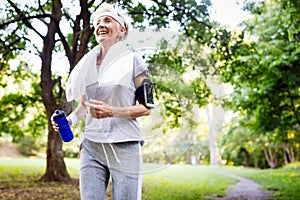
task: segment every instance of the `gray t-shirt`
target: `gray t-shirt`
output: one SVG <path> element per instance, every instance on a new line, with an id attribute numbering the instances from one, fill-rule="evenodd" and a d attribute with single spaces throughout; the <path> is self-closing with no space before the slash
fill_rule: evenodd
<path id="1" fill-rule="evenodd" d="M 88 99 L 92 99 L 99 100 L 113 107 L 128 107 L 136 104 L 134 94 L 136 89 L 134 83 L 134 78 L 144 72 L 148 73 L 148 69 L 146 63 L 140 55 L 136 53 L 131 53 L 124 55 L 117 58 L 105 66 L 100 65 L 98 72 L 98 80 L 95 82 L 86 86 L 86 95 Z M 89 112 L 86 117 L 85 131 L 83 137 L 95 142 L 108 143 L 113 143 L 129 141 L 141 141 L 140 129 L 137 120 L 129 117 L 127 118 L 109 117 L 111 118 L 98 119 L 92 118 Z"/>

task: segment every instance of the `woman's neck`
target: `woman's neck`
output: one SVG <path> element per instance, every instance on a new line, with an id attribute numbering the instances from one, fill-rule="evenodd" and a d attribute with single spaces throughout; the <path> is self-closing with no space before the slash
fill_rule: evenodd
<path id="1" fill-rule="evenodd" d="M 110 47 L 111 46 L 105 45 L 107 46 L 101 45 L 100 52 L 97 57 L 96 65 L 97 63 L 97 65 L 101 65 L 102 62 Z"/>
<path id="2" fill-rule="evenodd" d="M 100 45 L 101 49 L 100 47 L 100 53 L 97 57 L 97 65 L 101 65 L 102 62 L 107 53 L 111 47 L 117 43 L 119 42 L 106 42 L 108 41 L 101 43 Z"/>

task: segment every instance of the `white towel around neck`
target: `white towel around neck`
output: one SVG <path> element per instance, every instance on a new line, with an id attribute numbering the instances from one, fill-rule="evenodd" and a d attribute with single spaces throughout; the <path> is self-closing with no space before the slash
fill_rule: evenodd
<path id="1" fill-rule="evenodd" d="M 104 76 L 100 76 L 100 74 L 105 74 L 105 72 L 110 70 L 115 67 L 113 66 L 123 64 L 124 67 L 128 66 L 132 66 L 130 70 L 133 68 L 133 57 L 134 53 L 122 42 L 118 42 L 110 48 L 104 59 L 101 64 L 98 71 L 96 65 L 97 57 L 101 52 L 101 48 L 100 44 L 95 47 L 82 58 L 74 68 L 71 73 L 66 84 L 66 97 L 68 102 L 79 99 L 86 94 L 86 86 L 90 84 L 94 83 L 98 81 L 99 83 L 103 82 L 103 78 L 108 78 Z"/>

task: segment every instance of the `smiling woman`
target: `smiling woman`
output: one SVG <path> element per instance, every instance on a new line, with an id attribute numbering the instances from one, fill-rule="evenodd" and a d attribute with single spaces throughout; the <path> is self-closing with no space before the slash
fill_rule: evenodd
<path id="1" fill-rule="evenodd" d="M 129 199 L 136 200 L 141 199 L 141 169 L 142 155 L 141 146 L 143 142 L 140 131 L 139 124 L 136 118 L 148 115 L 150 114 L 150 108 L 136 102 L 135 97 L 135 93 L 136 89 L 142 86 L 143 81 L 148 78 L 148 69 L 146 64 L 141 55 L 129 49 L 123 41 L 126 37 L 128 32 L 130 22 L 122 10 L 116 6 L 103 2 L 93 16 L 94 34 L 99 44 L 84 56 L 78 63 L 72 71 L 66 85 L 66 96 L 68 101 L 76 100 L 80 100 L 80 104 L 67 118 L 69 124 L 74 125 L 84 117 L 86 121 L 80 151 L 81 166 L 80 173 L 80 192 L 82 200 L 88 199 L 105 199 L 106 191 L 110 177 L 112 177 L 113 199 Z M 59 128 L 56 123 L 52 121 L 53 127 L 57 132 Z"/>
<path id="2" fill-rule="evenodd" d="M 112 41 L 114 42 L 118 42 L 118 40 L 124 40 L 128 34 L 130 22 L 128 17 L 126 17 L 125 13 L 122 13 L 122 10 L 112 8 L 111 5 L 105 4 L 99 8 L 97 12 L 93 15 L 94 21 L 93 19 L 93 24 L 95 28 L 95 33 L 96 39 L 99 43 L 105 40 L 100 38 L 103 38 L 97 36 L 106 35 L 105 38 L 113 38 L 117 41 Z"/>
<path id="3" fill-rule="evenodd" d="M 95 28 L 95 36 L 98 43 L 100 43 L 105 46 L 108 45 L 110 46 L 123 39 L 124 38 L 124 34 L 127 32 L 124 26 L 121 26 L 121 25 L 118 20 L 115 20 L 116 16 L 112 17 L 114 15 L 111 13 L 106 13 L 105 15 L 101 15 L 94 24 Z M 98 60 L 101 60 L 101 56 L 100 59 Z M 97 63 L 100 64 L 102 63 Z"/>

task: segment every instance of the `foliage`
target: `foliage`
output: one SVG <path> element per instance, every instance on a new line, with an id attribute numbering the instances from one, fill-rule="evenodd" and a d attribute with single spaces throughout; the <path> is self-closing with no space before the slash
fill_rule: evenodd
<path id="1" fill-rule="evenodd" d="M 60 83 L 62 79 L 51 74 L 49 63 L 46 57 L 51 58 L 52 54 L 46 56 L 42 54 L 54 51 L 59 52 L 64 51 L 69 61 L 70 62 L 70 72 L 78 61 L 91 46 L 89 40 L 96 41 L 92 37 L 93 27 L 90 27 L 89 21 L 91 17 L 91 13 L 100 5 L 93 5 L 94 1 L 88 3 L 84 1 L 79 1 L 82 8 L 81 13 L 76 19 L 72 19 L 73 15 L 70 8 L 66 7 L 60 0 L 55 3 L 47 2 L 35 2 L 31 5 L 23 5 L 10 0 L 8 2 L 11 6 L 2 10 L 7 14 L 6 19 L 3 19 L 0 24 L 2 28 L 7 28 L 1 39 L 1 53 L 5 58 L 10 59 L 6 55 L 11 52 L 16 55 L 23 51 L 26 51 L 26 48 L 30 49 L 29 51 L 35 52 L 42 58 L 41 85 L 51 80 L 45 80 L 51 78 L 52 92 L 57 92 L 57 94 L 53 94 L 57 104 L 56 107 L 65 107 L 62 105 L 64 103 L 62 87 Z M 208 13 L 207 9 L 210 5 L 210 1 L 204 1 L 200 3 L 196 3 L 196 1 L 184 0 L 180 1 L 152 1 L 149 7 L 140 2 L 136 5 L 129 1 L 122 1 L 122 6 L 128 9 L 129 14 L 133 17 L 135 27 L 144 27 L 144 21 L 148 21 L 150 27 L 165 28 L 169 26 L 170 21 L 176 22 L 180 25 L 181 29 L 188 33 L 195 23 L 200 23 L 205 27 L 209 26 Z M 47 47 L 53 46 L 53 50 L 43 49 L 34 42 L 30 42 L 27 36 L 31 33 L 35 33 L 39 38 L 48 43 Z M 166 116 L 174 114 L 176 119 L 180 118 L 180 112 L 177 110 L 173 110 L 179 102 L 172 101 L 166 104 Z M 60 27 L 54 27 L 65 19 L 71 24 L 72 32 L 64 34 Z M 48 35 L 43 34 L 40 30 L 31 25 L 39 21 L 39 26 L 47 25 Z M 50 31 L 58 32 L 59 40 L 51 41 Z M 175 57 L 173 63 L 176 67 L 180 65 L 181 59 Z M 45 106 L 53 107 L 54 105 L 49 106 L 46 102 L 51 100 L 44 98 L 42 95 Z M 169 124 L 174 127 L 178 126 L 178 120 L 174 120 L 174 124 Z M 86 6 L 91 6 L 91 11 L 85 13 Z M 79 27 L 81 18 L 83 21 L 83 27 Z M 55 21 L 55 25 L 51 25 L 50 19 Z M 8 49 L 9 45 L 17 48 L 15 49 Z M 57 4 L 57 7 L 51 7 L 51 4 Z M 50 90 L 43 87 L 41 93 L 45 90 Z M 61 6 L 63 9 L 57 11 L 52 9 L 60 9 Z M 83 28 L 86 30 L 84 33 L 81 29 Z M 75 6 L 74 2 L 69 5 Z M 187 91 L 182 88 L 181 92 Z M 14 40 L 9 43 L 3 41 L 9 41 Z M 15 43 L 18 45 L 10 45 Z"/>
<path id="2" fill-rule="evenodd" d="M 23 62 L 20 62 L 16 69 L 11 68 L 7 70 L 4 76 L 2 77 L 1 90 L 2 95 L 0 101 L 0 107 L 1 111 L 0 118 L 1 123 L 0 128 L 1 130 L 0 135 L 5 134 L 11 135 L 15 139 L 22 137 L 29 133 L 33 136 L 40 135 L 45 128 L 45 121 L 43 113 L 43 108 L 41 108 L 40 99 L 40 89 L 37 84 L 37 74 L 30 72 L 27 64 Z"/>
<path id="3" fill-rule="evenodd" d="M 32 137 L 32 135 L 26 135 L 22 137 L 21 137 L 17 140 L 18 148 L 19 152 L 23 155 L 26 156 L 35 156 L 42 155 L 45 151 L 46 153 L 46 147 L 44 137 Z"/>
<path id="4" fill-rule="evenodd" d="M 288 13 L 289 18 L 291 19 L 288 19 L 294 23 L 290 24 L 292 28 L 288 29 L 289 36 L 292 41 L 294 39 L 299 41 L 300 39 L 300 31 L 299 33 L 300 27 L 300 2 L 297 0 L 274 0 L 280 4 L 284 12 Z"/>
<path id="5" fill-rule="evenodd" d="M 201 41 L 202 45 L 210 41 L 204 37 L 210 38 L 211 36 L 209 29 L 212 23 L 209 18 L 208 9 L 211 5 L 210 1 L 203 1 L 199 2 L 188 0 L 183 0 L 179 1 L 152 1 L 148 7 L 139 1 L 137 7 L 128 7 L 129 12 L 135 21 L 134 26 L 145 28 L 143 21 L 148 18 L 149 27 L 158 29 L 170 27 L 169 22 L 177 24 L 180 37 L 175 47 L 168 45 L 168 41 L 162 41 L 148 61 L 150 73 L 155 83 L 155 90 L 156 98 L 163 107 L 161 112 L 165 119 L 167 129 L 177 128 L 182 125 L 182 121 L 187 117 L 186 113 L 190 111 L 193 105 L 198 103 L 199 107 L 203 106 L 207 103 L 204 99 L 208 96 L 208 89 L 204 79 L 199 79 L 200 81 L 192 83 L 183 79 L 183 74 L 199 65 L 199 60 L 204 61 L 206 58 L 201 59 L 197 54 L 201 49 L 196 41 Z M 143 11 L 143 17 L 135 14 Z M 204 86 L 199 90 L 198 83 Z M 189 44 L 187 46 L 187 40 Z"/>
<path id="6" fill-rule="evenodd" d="M 29 66 L 23 61 L 19 61 L 16 59 L 17 67 L 11 66 L 6 71 L 2 77 L 2 84 L 1 92 L 3 92 L 0 101 L 0 106 L 1 110 L 0 119 L 2 122 L 0 126 L 1 131 L 0 135 L 10 135 L 14 142 L 18 143 L 19 150 L 21 154 L 28 156 L 34 155 L 45 150 L 45 141 L 36 141 L 38 137 L 44 133 L 46 128 L 45 126 L 46 122 L 44 113 L 44 109 L 40 101 L 40 88 L 37 82 L 38 80 L 38 75 L 29 71 Z"/>
<path id="7" fill-rule="evenodd" d="M 180 127 L 181 123 L 180 122 L 185 116 L 186 111 L 190 110 L 189 106 L 193 103 L 194 98 L 192 89 L 189 85 L 185 84 L 182 78 L 182 75 L 185 71 L 186 66 L 183 63 L 183 58 L 177 54 L 176 50 L 169 51 L 167 50 L 163 50 L 156 53 L 152 56 L 148 62 L 149 64 L 149 70 L 151 73 L 151 77 L 154 81 L 155 96 L 157 100 L 162 106 L 161 113 L 163 117 L 167 119 L 166 130 Z"/>
<path id="8" fill-rule="evenodd" d="M 283 164 L 283 155 L 288 156 L 287 162 L 294 160 L 293 153 L 281 152 L 287 145 L 291 152 L 297 151 L 300 138 L 299 133 L 300 124 L 299 117 L 300 93 L 299 88 L 300 82 L 299 59 L 300 61 L 299 41 L 290 37 L 290 33 L 294 30 L 294 21 L 291 20 L 289 13 L 274 3 L 259 5 L 258 9 L 252 9 L 253 13 L 253 18 L 246 22 L 244 32 L 235 38 L 233 34 L 231 39 L 223 48 L 228 52 L 228 56 L 217 56 L 221 61 L 220 70 L 223 80 L 232 84 L 235 90 L 228 102 L 228 107 L 242 116 L 238 118 L 239 122 L 233 126 L 229 134 L 236 134 L 238 138 L 243 134 L 250 134 L 246 138 L 244 137 L 243 147 L 247 148 L 247 142 L 254 142 L 259 149 L 260 145 L 263 150 L 269 149 L 275 159 L 271 162 L 266 158 L 271 167 L 276 167 Z M 245 38 L 246 33 L 252 35 L 249 42 Z M 236 143 L 237 139 L 234 142 L 236 147 L 242 144 Z M 277 156 L 280 156 L 279 161 Z"/>
<path id="9" fill-rule="evenodd" d="M 208 20 L 208 7 L 211 6 L 211 2 L 206 0 L 198 2 L 193 0 L 189 0 L 171 1 L 166 0 L 158 1 L 154 0 L 144 4 L 143 2 L 139 1 L 135 7 L 132 1 L 122 1 L 123 5 L 127 8 L 135 23 L 135 27 L 140 27 L 145 28 L 145 18 L 151 28 L 152 27 L 159 29 L 162 28 L 170 28 L 170 22 L 174 22 L 178 24 L 179 29 L 182 30 L 187 31 L 189 27 L 193 27 L 197 23 L 207 25 L 206 23 Z"/>

